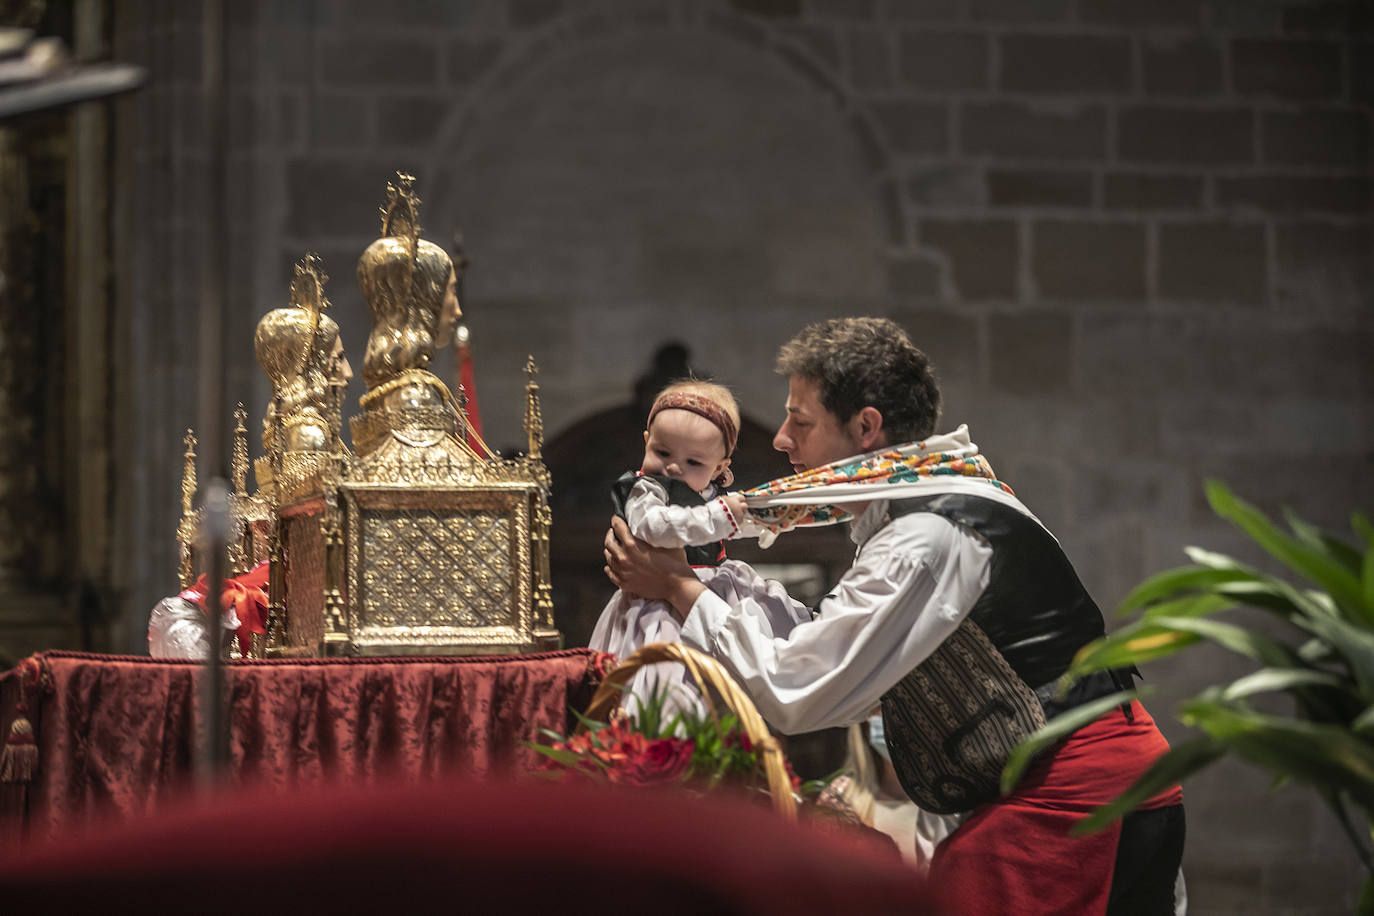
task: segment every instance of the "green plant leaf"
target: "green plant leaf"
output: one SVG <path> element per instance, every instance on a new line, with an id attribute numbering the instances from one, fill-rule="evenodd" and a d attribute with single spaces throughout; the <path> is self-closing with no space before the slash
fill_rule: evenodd
<path id="1" fill-rule="evenodd" d="M 1364 541 L 1366 549 L 1374 548 L 1374 523 L 1370 522 L 1369 518 L 1360 512 L 1353 512 L 1351 518 L 1351 526 L 1355 533 Z"/>
<path id="2" fill-rule="evenodd" d="M 1237 497 L 1220 481 L 1208 480 L 1206 486 L 1208 500 L 1215 512 L 1238 526 L 1264 549 L 1291 569 L 1328 591 L 1339 606 L 1352 618 L 1374 624 L 1374 607 L 1366 602 L 1359 579 L 1324 550 L 1317 550 L 1283 534 L 1257 509 Z"/>
<path id="3" fill-rule="evenodd" d="M 1061 714 L 1027 737 L 1012 750 L 1003 769 L 1001 780 L 1001 790 L 1003 794 L 1010 792 L 1036 754 L 1114 708 L 1139 696 L 1146 695 L 1149 691 L 1143 688 L 1139 690 L 1122 691 L 1086 703 Z"/>
<path id="4" fill-rule="evenodd" d="M 1259 693 L 1290 690 L 1296 687 L 1321 685 L 1339 688 L 1349 682 L 1327 672 L 1298 668 L 1263 668 L 1231 683 L 1219 692 L 1219 699 L 1224 702 L 1235 701 Z"/>
<path id="5" fill-rule="evenodd" d="M 1099 831 L 1117 819 L 1134 810 L 1142 803 L 1216 761 L 1225 755 L 1225 748 L 1208 735 L 1197 735 L 1177 744 L 1154 761 L 1148 769 L 1122 794 L 1107 804 L 1094 809 L 1071 829 L 1071 835 L 1082 835 Z"/>
<path id="6" fill-rule="evenodd" d="M 523 742 L 527 747 L 571 769 L 578 769 L 581 761 L 590 761 L 605 770 L 606 765 L 601 761 L 593 757 L 585 757 L 573 751 L 556 749 L 549 747 L 528 742 Z"/>
<path id="7" fill-rule="evenodd" d="M 1148 621 L 1140 621 L 1134 625 L 1122 628 L 1109 636 L 1096 639 L 1082 647 L 1074 657 L 1068 670 L 1061 680 L 1061 691 L 1078 678 L 1095 671 L 1128 667 L 1171 655 L 1200 640 L 1195 635 L 1175 631 Z"/>
<path id="8" fill-rule="evenodd" d="M 1331 810 L 1359 855 L 1367 871 L 1374 875 L 1374 862 L 1369 845 L 1369 837 L 1367 829 L 1363 836 L 1355 825 L 1343 794 L 1332 790 L 1320 789 L 1318 793 Z"/>
<path id="9" fill-rule="evenodd" d="M 1247 575 L 1234 581 L 1213 586 L 1217 593 L 1230 597 L 1237 602 L 1247 604 L 1288 617 L 1298 613 L 1309 615 L 1332 612 L 1326 603 L 1313 602 L 1309 596 L 1289 583 L 1243 564 L 1225 555 L 1188 546 L 1185 551 L 1197 564 L 1216 569 L 1235 569 Z"/>
<path id="10" fill-rule="evenodd" d="M 1323 640 L 1333 648 L 1345 662 L 1358 686 L 1359 692 L 1365 703 L 1374 702 L 1374 633 L 1338 617 L 1314 617 L 1298 622 L 1299 626 Z"/>
<path id="11" fill-rule="evenodd" d="M 1159 602 L 1145 609 L 1142 615 L 1143 620 L 1152 621 L 1161 616 L 1180 617 L 1203 617 L 1234 606 L 1235 601 L 1224 595 L 1203 593 L 1187 595 L 1183 597 Z"/>
<path id="12" fill-rule="evenodd" d="M 1158 617 L 1151 620 L 1156 625 L 1207 639 L 1232 651 L 1247 656 L 1271 667 L 1293 667 L 1298 658 L 1292 649 L 1282 643 L 1236 625 L 1219 621 L 1180 617 Z"/>
<path id="13" fill-rule="evenodd" d="M 1269 770 L 1322 789 L 1343 789 L 1368 812 L 1374 812 L 1374 746 L 1354 735 L 1345 727 L 1304 721 L 1239 710 L 1230 706 L 1195 699 L 1183 705 L 1184 722 L 1202 729 L 1234 753 Z"/>
<path id="14" fill-rule="evenodd" d="M 1351 724 L 1351 730 L 1357 733 L 1364 734 L 1368 733 L 1374 735 L 1374 704 L 1364 710 Z"/>
<path id="15" fill-rule="evenodd" d="M 1235 564 L 1229 567 L 1218 568 L 1194 566 L 1179 567 L 1159 573 L 1149 578 L 1134 589 L 1118 605 L 1118 614 L 1125 615 L 1135 610 L 1184 593 L 1209 589 L 1224 583 L 1244 580 L 1253 577 L 1254 573 Z"/>
<path id="16" fill-rule="evenodd" d="M 1284 517 L 1297 539 L 1309 548 L 1329 555 L 1356 576 L 1360 576 L 1362 556 L 1360 552 L 1347 543 L 1306 521 L 1286 507 L 1282 511 Z"/>

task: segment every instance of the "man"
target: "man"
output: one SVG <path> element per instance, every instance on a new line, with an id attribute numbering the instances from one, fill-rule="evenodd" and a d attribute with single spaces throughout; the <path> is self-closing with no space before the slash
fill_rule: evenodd
<path id="1" fill-rule="evenodd" d="M 852 318 L 814 324 L 781 349 L 777 370 L 789 379 L 787 415 L 773 442 L 799 473 L 841 482 L 859 554 L 812 621 L 775 634 L 747 604 L 731 607 L 701 585 L 678 551 L 658 551 L 634 540 L 617 519 L 606 539 L 607 574 L 623 590 L 668 601 L 684 619 L 683 640 L 729 666 L 770 724 L 787 733 L 858 722 L 881 705 L 888 747 L 902 786 L 918 805 L 934 812 L 963 815 L 961 825 L 937 850 L 931 872 L 965 913 L 1173 913 L 1173 885 L 1184 845 L 1181 793 L 1175 786 L 1095 837 L 1071 838 L 1067 832 L 1088 810 L 1119 795 L 1167 746 L 1140 704 L 1115 709 L 1043 754 L 1010 796 L 998 796 L 997 779 L 1010 748 L 1056 713 L 1128 686 L 1128 674 L 1088 678 L 1064 698 L 1054 688 L 1078 647 L 1103 632 L 1102 617 L 1052 536 L 992 473 L 963 430 L 933 439 L 940 395 L 927 360 L 898 325 L 884 319 Z"/>

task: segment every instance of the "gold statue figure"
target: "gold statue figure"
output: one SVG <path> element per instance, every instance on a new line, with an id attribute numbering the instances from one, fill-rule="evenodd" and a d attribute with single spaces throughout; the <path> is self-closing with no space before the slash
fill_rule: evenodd
<path id="1" fill-rule="evenodd" d="M 340 399 L 352 373 L 344 352 L 337 323 L 327 314 L 329 303 L 322 290 L 327 278 L 316 255 L 308 254 L 296 265 L 288 307 L 272 310 L 259 321 L 254 340 L 257 359 L 273 383 L 273 394 L 264 423 L 264 446 L 267 451 L 335 451 L 339 449 Z"/>

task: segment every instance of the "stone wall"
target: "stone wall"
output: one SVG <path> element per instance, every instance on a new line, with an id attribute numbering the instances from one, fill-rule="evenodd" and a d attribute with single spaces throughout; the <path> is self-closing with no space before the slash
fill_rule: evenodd
<path id="1" fill-rule="evenodd" d="M 1184 544 L 1244 550 L 1201 497 L 1204 478 L 1222 477 L 1248 499 L 1343 529 L 1350 509 L 1374 503 L 1371 151 L 1371 9 L 1369 4 L 1267 0 L 644 0 L 640 2 L 322 0 L 231 4 L 231 37 L 230 391 L 260 417 L 267 393 L 249 343 L 257 316 L 285 301 L 290 264 L 309 249 L 323 255 L 349 353 L 360 355 L 369 324 L 352 273 L 357 255 L 374 235 L 385 182 L 398 167 L 417 174 L 427 235 L 445 245 L 461 230 L 473 264 L 463 287 L 489 441 L 517 444 L 524 355 L 539 361 L 550 437 L 593 412 L 625 402 L 657 345 L 675 339 L 739 393 L 746 412 L 767 425 L 778 420 L 784 389 L 769 367 L 775 347 L 810 320 L 855 312 L 893 316 L 932 354 L 946 387 L 945 426 L 966 422 L 995 466 L 1060 538 L 1104 608 L 1148 573 L 1181 561 Z M 165 1 L 118 7 L 115 54 L 152 67 L 150 85 L 118 108 L 119 304 L 128 371 L 119 393 L 128 431 L 117 498 L 125 511 L 126 637 L 136 647 L 148 607 L 175 584 L 174 534 L 181 432 L 195 421 L 198 264 L 205 232 L 196 5 Z M 1359 871 L 1330 816 L 1301 789 L 1269 790 L 1258 772 L 1230 763 L 1189 782 L 1188 872 L 1195 913 L 1348 913 Z M 1175 701 L 1241 665 L 1203 650 L 1146 672 L 1160 724 L 1176 740 Z"/>

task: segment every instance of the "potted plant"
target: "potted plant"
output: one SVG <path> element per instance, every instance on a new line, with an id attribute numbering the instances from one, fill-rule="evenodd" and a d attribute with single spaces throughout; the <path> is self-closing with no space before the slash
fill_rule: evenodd
<path id="1" fill-rule="evenodd" d="M 1301 783 L 1315 791 L 1338 818 L 1367 871 L 1359 912 L 1374 913 L 1374 862 L 1369 843 L 1374 817 L 1374 525 L 1358 512 L 1352 518 L 1355 543 L 1339 539 L 1285 511 L 1289 534 L 1217 481 L 1207 481 L 1205 493 L 1214 512 L 1233 523 L 1298 579 L 1298 585 L 1218 553 L 1191 547 L 1185 551 L 1193 563 L 1152 576 L 1132 591 L 1119 607 L 1132 621 L 1081 649 L 1063 680 L 1063 685 L 1096 670 L 1131 666 L 1176 653 L 1206 641 L 1251 659 L 1255 670 L 1230 683 L 1212 685 L 1180 704 L 1179 719 L 1197 732 L 1165 753 L 1121 796 L 1090 814 L 1076 829 L 1080 834 L 1101 829 L 1149 797 L 1226 756 L 1238 757 L 1272 772 L 1278 782 Z M 1034 755 L 1129 698 L 1145 690 L 1117 693 L 1062 714 L 1023 742 L 1010 757 L 1002 775 L 1003 792 L 1011 790 Z M 1237 620 L 1217 619 L 1217 613 L 1240 606 L 1259 609 L 1280 620 L 1278 637 Z M 1255 708 L 1257 697 L 1283 693 L 1293 700 L 1290 715 Z"/>

